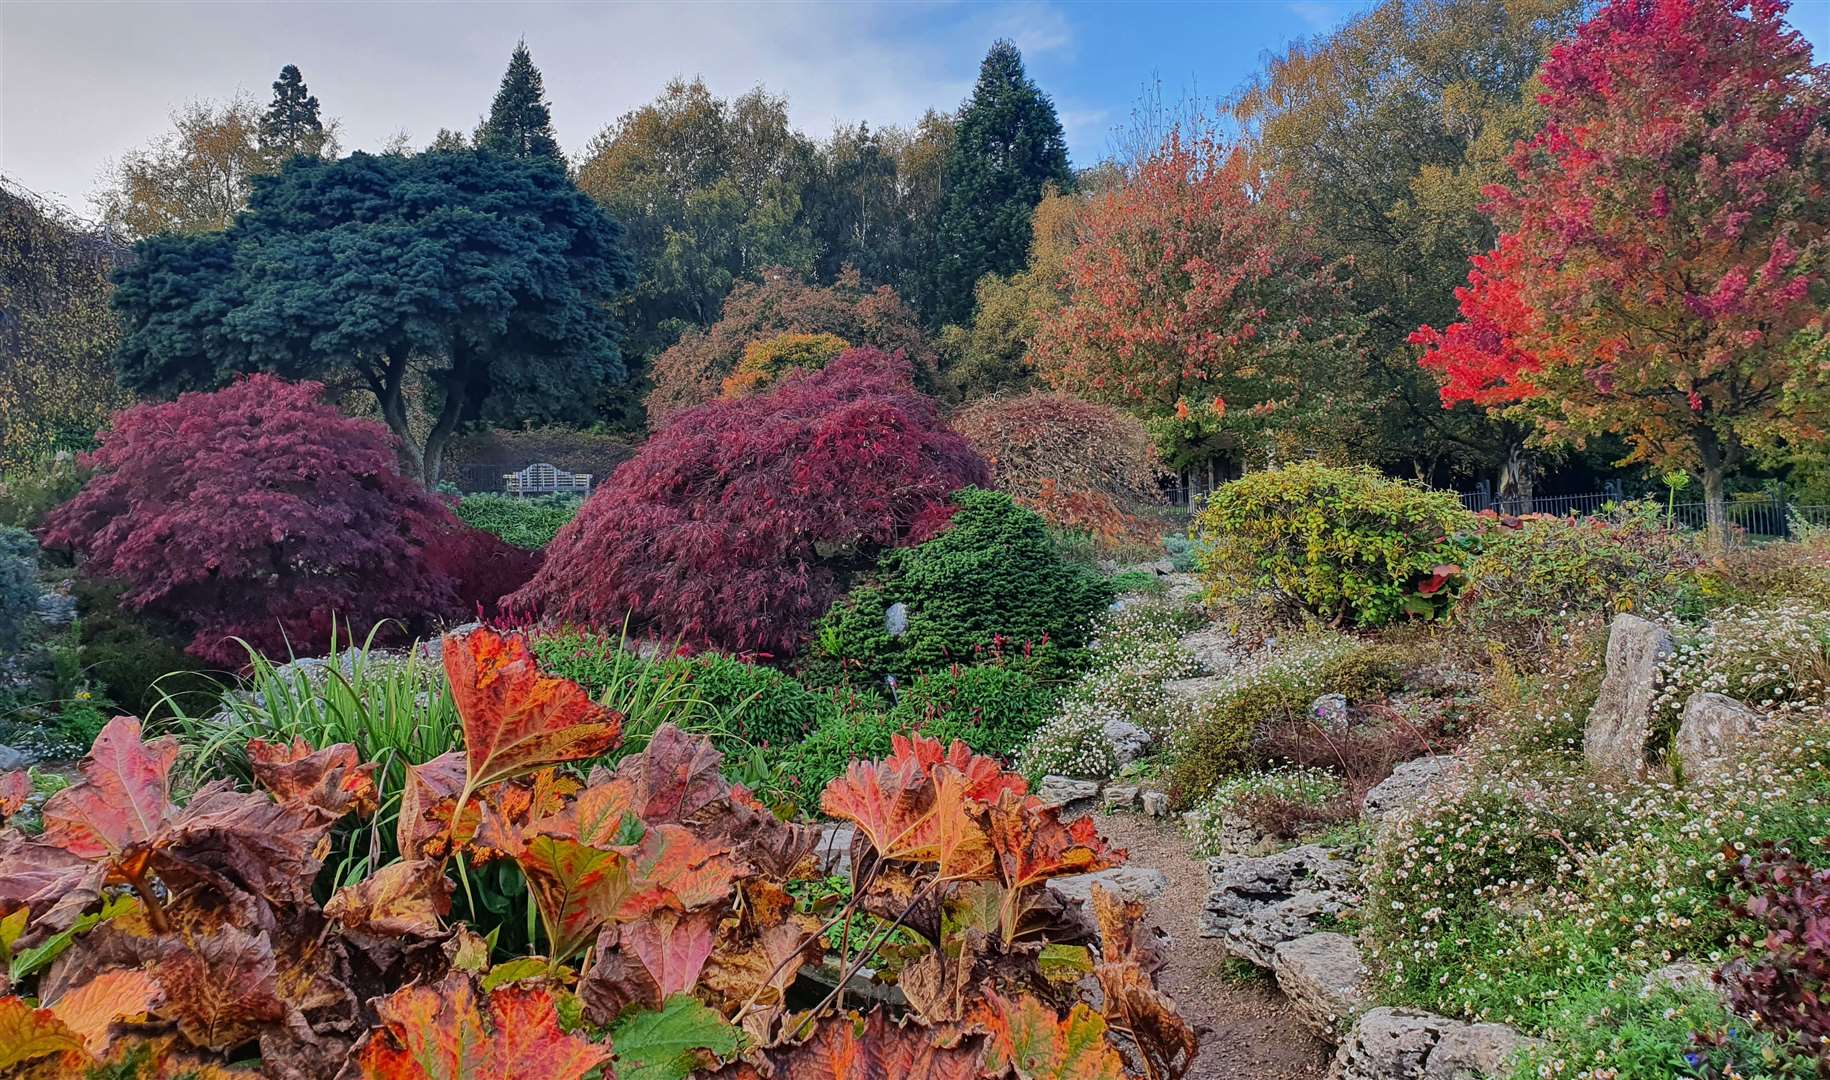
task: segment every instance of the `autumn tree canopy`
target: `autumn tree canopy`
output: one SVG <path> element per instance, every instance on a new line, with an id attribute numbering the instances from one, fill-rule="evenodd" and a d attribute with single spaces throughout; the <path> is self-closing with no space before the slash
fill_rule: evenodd
<path id="1" fill-rule="evenodd" d="M 1304 442 L 1318 431 L 1305 420 L 1342 408 L 1352 384 L 1338 373 L 1350 366 L 1358 325 L 1347 313 L 1344 282 L 1315 253 L 1310 236 L 1292 221 L 1301 196 L 1282 181 L 1265 175 L 1244 147 L 1226 145 L 1212 131 L 1174 132 L 1126 183 L 1094 199 L 1078 218 L 1077 244 L 1066 260 L 1068 302 L 1043 316 L 1030 358 L 1051 386 L 1130 409 L 1146 421 L 1171 468 L 1203 460 L 1271 438 Z"/>
<path id="2" fill-rule="evenodd" d="M 1425 326 L 1412 339 L 1425 348 L 1422 365 L 1441 376 L 1444 406 L 1467 402 L 1531 419 L 1542 440 L 1576 442 L 1604 433 L 1624 436 L 1633 449 L 1626 461 L 1697 469 L 1703 477 L 1712 537 L 1726 538 L 1724 478 L 1755 446 L 1786 437 L 1822 437 L 1821 365 L 1801 362 L 1800 332 L 1821 322 L 1830 290 L 1830 76 L 1812 65 L 1811 48 L 1784 20 L 1784 0 L 1614 0 L 1552 53 L 1541 74 L 1545 125 L 1510 155 L 1511 179 L 1488 189 L 1490 212 L 1503 230 L 1493 250 L 1476 258 L 1466 287 L 1457 292 L 1462 320 L 1441 330 Z"/>

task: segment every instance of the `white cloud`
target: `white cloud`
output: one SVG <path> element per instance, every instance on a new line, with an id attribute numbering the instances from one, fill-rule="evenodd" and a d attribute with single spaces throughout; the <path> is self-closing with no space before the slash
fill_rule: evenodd
<path id="1" fill-rule="evenodd" d="M 169 111 L 192 98 L 226 99 L 241 88 L 263 99 L 280 65 L 296 62 L 328 115 L 340 119 L 346 148 L 373 148 L 403 129 L 421 145 L 441 126 L 469 130 L 487 107 L 514 42 L 524 36 L 544 77 L 562 144 L 574 154 L 615 117 L 653 98 L 673 76 L 701 75 L 716 94 L 729 97 L 759 84 L 787 97 L 794 123 L 812 136 L 825 135 L 836 123 L 907 124 L 929 108 L 954 109 L 970 90 L 980 57 L 994 39 L 1009 36 L 1030 56 L 1071 57 L 1075 44 L 1070 19 L 1053 3 L 1029 1 L 985 4 L 728 3 L 366 4 L 362 3 L 0 3 L 0 169 L 30 187 L 74 197 L 89 193 L 106 161 L 167 131 Z M 1062 101 L 1063 114 L 1091 116 Z"/>

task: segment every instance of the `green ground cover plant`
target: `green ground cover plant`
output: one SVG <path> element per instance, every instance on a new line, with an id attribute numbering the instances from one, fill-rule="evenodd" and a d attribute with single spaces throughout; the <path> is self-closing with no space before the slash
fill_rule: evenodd
<path id="1" fill-rule="evenodd" d="M 457 516 L 471 526 L 487 531 L 520 548 L 534 550 L 544 548 L 561 528 L 575 517 L 584 500 L 578 496 L 552 495 L 524 498 L 495 493 L 478 493 L 464 496 L 456 505 Z"/>

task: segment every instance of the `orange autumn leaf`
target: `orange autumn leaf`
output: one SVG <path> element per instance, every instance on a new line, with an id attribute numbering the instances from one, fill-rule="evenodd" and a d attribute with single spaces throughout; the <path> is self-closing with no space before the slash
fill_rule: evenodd
<path id="1" fill-rule="evenodd" d="M 879 1007 L 860 1026 L 852 1013 L 825 1017 L 806 1042 L 773 1050 L 767 1054 L 778 1080 L 860 1080 L 880 1078 L 899 1080 L 975 1080 L 980 1075 L 981 1037 L 969 1037 L 952 1046 L 936 1045 L 939 1033 L 919 1024 L 892 1025 Z"/>
<path id="2" fill-rule="evenodd" d="M 562 1032 L 552 996 L 545 991 L 505 987 L 490 994 L 487 1005 L 487 1028 L 468 977 L 453 972 L 435 987 L 410 986 L 381 1000 L 377 1008 L 379 1023 L 357 1055 L 357 1065 L 364 1080 L 577 1080 L 611 1060 L 610 1049 Z"/>
<path id="3" fill-rule="evenodd" d="M 274 795 L 276 801 L 314 806 L 334 819 L 352 813 L 365 818 L 377 808 L 379 798 L 374 778 L 376 764 L 361 762 L 355 746 L 341 742 L 315 751 L 303 739 L 295 739 L 291 745 L 272 744 L 259 739 L 249 740 L 247 754 L 256 782 Z"/>
<path id="4" fill-rule="evenodd" d="M 385 936 L 435 937 L 442 930 L 441 919 L 450 912 L 452 885 L 441 864 L 433 860 L 419 859 L 392 862 L 361 881 L 337 891 L 322 906 L 325 916 L 336 921 L 343 929 Z"/>
<path id="5" fill-rule="evenodd" d="M 453 750 L 421 764 L 407 766 L 397 823 L 397 846 L 403 858 L 443 857 L 452 847 L 450 833 L 452 804 L 463 786 L 465 775 L 464 752 Z M 465 816 L 469 826 L 466 836 L 474 833 L 476 812 L 468 808 Z"/>
<path id="6" fill-rule="evenodd" d="M 1106 1039 L 1106 1019 L 1084 1003 L 1076 1003 L 1064 1019 L 1033 996 L 1025 995 L 1012 1002 L 991 992 L 975 1017 L 989 1034 L 984 1068 L 987 1075 L 1003 1075 L 1008 1068 L 1020 1080 L 1125 1080 L 1123 1061 Z"/>
<path id="7" fill-rule="evenodd" d="M 626 952 L 633 954 L 657 986 L 662 1000 L 676 993 L 691 993 L 713 949 L 715 933 L 722 912 L 710 908 L 686 914 L 665 910 L 657 911 L 650 917 L 630 924 L 620 932 L 620 944 Z"/>
<path id="8" fill-rule="evenodd" d="M 34 1008 L 18 996 L 0 997 L 0 1075 L 24 1074 L 24 1067 L 35 1062 L 39 1068 L 54 1070 L 42 1075 L 79 1075 L 90 1059 L 83 1039 L 49 1008 Z"/>
<path id="9" fill-rule="evenodd" d="M 1090 817 L 1081 817 L 1063 824 L 1060 809 L 1006 794 L 989 811 L 989 833 L 1001 880 L 1012 892 L 1055 876 L 1093 872 L 1121 864 L 1126 852 L 1109 848 Z"/>
<path id="10" fill-rule="evenodd" d="M 473 791 L 544 766 L 598 756 L 620 744 L 623 717 L 592 702 L 584 690 L 574 682 L 542 674 L 521 635 L 502 635 L 483 627 L 460 639 L 448 636 L 444 645 L 444 662 L 453 697 L 463 723 L 467 769 L 466 790 Z"/>
<path id="11" fill-rule="evenodd" d="M 671 823 L 650 827 L 631 853 L 631 891 L 616 904 L 613 917 L 627 922 L 664 907 L 683 912 L 721 901 L 732 895 L 734 883 L 742 869 L 723 847 L 703 840 L 687 828 Z"/>
<path id="12" fill-rule="evenodd" d="M 970 780 L 966 775 L 948 766 L 943 765 L 934 767 L 930 777 L 934 792 L 932 810 L 909 837 L 905 858 L 909 861 L 934 864 L 939 880 L 964 881 L 988 875 L 995 864 L 990 841 L 978 819 L 983 805 L 970 797 Z"/>
<path id="13" fill-rule="evenodd" d="M 591 941 L 631 891 L 629 859 L 621 850 L 603 850 L 562 837 L 537 835 L 528 839 L 516 858 L 536 902 L 549 938 L 549 952 L 555 963 L 569 958 Z"/>
<path id="14" fill-rule="evenodd" d="M 229 1050 L 255 1038 L 263 1026 L 282 1019 L 286 1007 L 278 995 L 278 974 L 272 943 L 265 932 L 249 933 L 229 926 L 207 936 L 187 940 L 177 936 L 161 941 L 159 955 L 149 970 L 164 995 L 158 1014 L 177 1023 L 179 1032 L 194 1046 L 214 1050 Z"/>
<path id="15" fill-rule="evenodd" d="M 996 802 L 1001 792 L 1007 790 L 1018 796 L 1028 794 L 1028 784 L 1021 774 L 1006 771 L 994 758 L 974 753 L 963 740 L 955 739 L 944 749 L 938 740 L 916 733 L 911 736 L 896 735 L 892 737 L 891 761 L 915 760 L 925 771 L 931 771 L 935 765 L 945 764 L 965 775 L 968 781 L 967 797 L 988 804 Z"/>
<path id="16" fill-rule="evenodd" d="M 22 769 L 0 773 L 0 823 L 24 807 L 33 792 L 33 785 L 29 772 Z"/>
<path id="17" fill-rule="evenodd" d="M 914 845 L 916 833 L 933 814 L 934 788 L 919 762 L 910 757 L 899 761 L 852 761 L 844 774 L 830 783 L 821 795 L 821 808 L 829 816 L 854 822 L 867 838 L 880 857 L 887 859 L 907 859 Z"/>
<path id="18" fill-rule="evenodd" d="M 180 750 L 176 738 L 168 736 L 144 743 L 139 719 L 124 715 L 111 720 L 98 735 L 80 767 L 83 781 L 57 793 L 44 805 L 44 840 L 90 860 L 122 856 L 149 843 L 161 833 L 175 811 L 170 798 L 170 772 Z"/>
<path id="19" fill-rule="evenodd" d="M 160 999 L 160 991 L 152 976 L 141 970 L 113 969 L 99 974 L 79 987 L 63 994 L 48 1008 L 71 1032 L 80 1037 L 87 1052 L 100 1057 L 108 1047 L 110 1028 L 117 1020 L 141 1018 Z"/>

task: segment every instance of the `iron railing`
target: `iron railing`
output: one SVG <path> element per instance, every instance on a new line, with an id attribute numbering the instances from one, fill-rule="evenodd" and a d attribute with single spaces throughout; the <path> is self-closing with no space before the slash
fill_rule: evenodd
<path id="1" fill-rule="evenodd" d="M 1830 505 L 1795 503 L 1776 493 L 1751 493 L 1731 497 L 1725 507 L 1730 527 L 1752 538 L 1781 539 L 1794 537 L 1799 526 L 1830 527 Z M 1495 495 L 1484 489 L 1459 495 L 1465 507 L 1476 512 L 1490 510 L 1506 517 L 1541 513 L 1556 516 L 1588 516 L 1607 513 L 1630 497 L 1618 487 L 1602 492 L 1545 496 Z M 1707 519 L 1707 504 L 1698 500 L 1671 504 L 1656 491 L 1636 496 L 1654 503 L 1673 526 L 1694 530 L 1704 529 Z"/>

